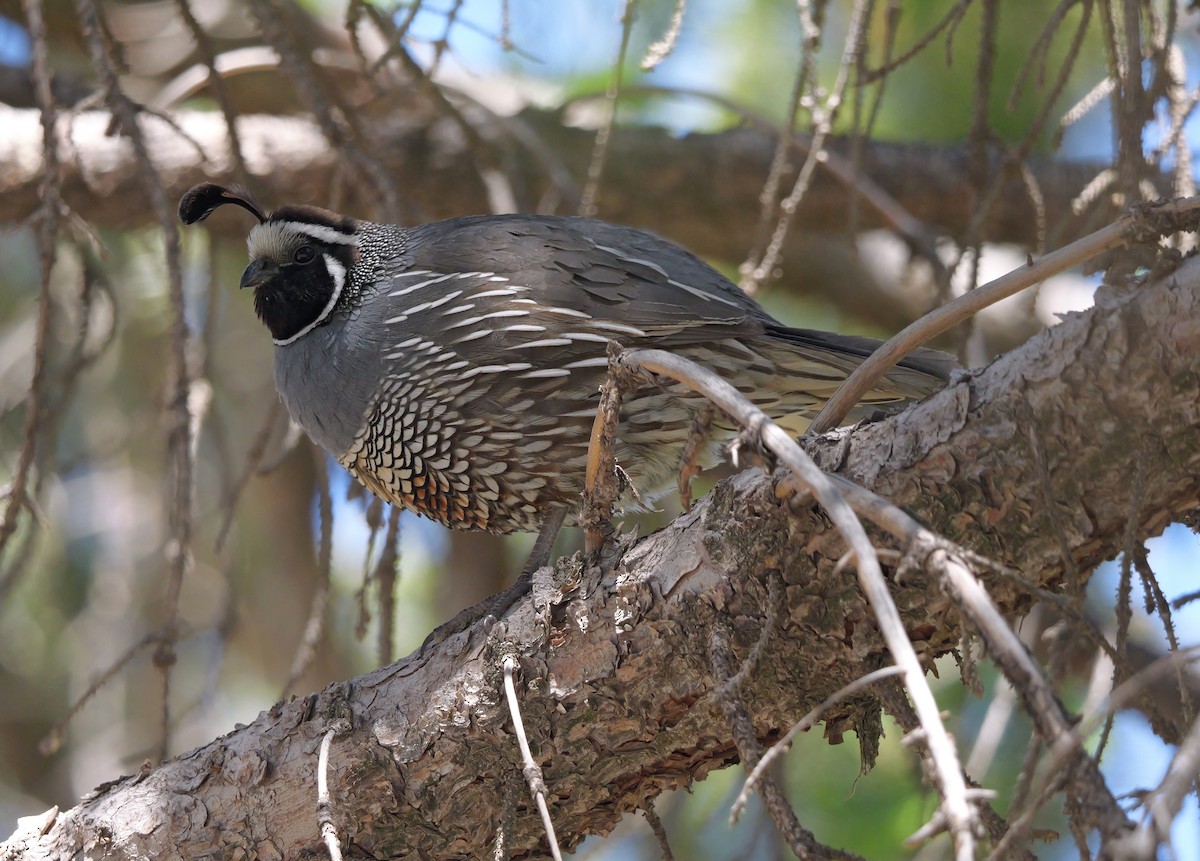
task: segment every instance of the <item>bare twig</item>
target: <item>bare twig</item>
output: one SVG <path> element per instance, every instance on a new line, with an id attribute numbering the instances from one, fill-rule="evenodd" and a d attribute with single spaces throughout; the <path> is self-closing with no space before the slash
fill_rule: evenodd
<path id="1" fill-rule="evenodd" d="M 857 82 L 858 86 L 862 87 L 880 80 L 884 80 L 892 72 L 924 51 L 943 30 L 952 25 L 956 25 L 964 16 L 974 0 L 960 0 L 931 28 L 901 55 L 873 69 L 868 70 Z"/>
<path id="2" fill-rule="evenodd" d="M 169 745 L 170 716 L 169 711 L 171 669 L 176 659 L 174 648 L 179 616 L 179 600 L 184 576 L 191 564 L 193 469 L 191 433 L 193 427 L 189 410 L 190 376 L 187 364 L 187 349 L 190 336 L 185 312 L 179 235 L 175 225 L 175 215 L 156 170 L 134 105 L 120 87 L 116 65 L 108 50 L 103 21 L 94 0 L 74 0 L 93 64 L 97 71 L 110 109 L 122 132 L 127 135 L 140 168 L 139 174 L 163 234 L 172 317 L 169 333 L 169 350 L 171 381 L 167 404 L 169 468 L 171 479 L 168 510 L 169 538 L 166 550 L 168 565 L 166 608 L 167 618 L 154 660 L 162 678 L 159 759 L 165 759 Z"/>
<path id="3" fill-rule="evenodd" d="M 237 129 L 236 112 L 227 87 L 216 67 L 217 58 L 210 38 L 198 22 L 192 9 L 190 0 L 176 0 L 175 5 L 193 38 L 207 72 L 207 79 L 226 123 L 229 137 L 230 150 L 233 156 L 236 174 L 240 182 L 247 183 L 250 179 L 250 174 L 245 161 L 241 140 Z"/>
<path id="4" fill-rule="evenodd" d="M 741 285 L 749 294 L 770 277 L 778 264 L 786 237 L 797 209 L 808 189 L 817 164 L 821 160 L 825 147 L 825 141 L 830 133 L 850 77 L 850 70 L 856 66 L 855 54 L 861 43 L 861 30 L 865 23 L 867 3 L 863 0 L 856 0 L 851 13 L 838 76 L 828 98 L 822 108 L 813 110 L 814 132 L 810 151 L 789 194 L 779 205 L 780 214 L 772 236 L 760 258 L 743 264 Z"/>
<path id="5" fill-rule="evenodd" d="M 612 531 L 611 520 L 614 505 L 621 493 L 616 475 L 615 444 L 624 391 L 631 391 L 637 384 L 617 363 L 620 354 L 618 345 L 609 343 L 609 375 L 601 389 L 600 400 L 591 433 L 585 472 L 585 492 L 580 524 L 584 532 L 586 553 L 593 553 L 599 550 Z"/>
<path id="6" fill-rule="evenodd" d="M 739 682 L 733 668 L 733 654 L 727 629 L 721 623 L 712 627 L 709 647 L 715 682 L 714 697 L 724 713 L 744 767 L 750 769 L 756 767 L 762 755 L 762 749 L 756 737 L 752 720 L 739 695 Z M 858 856 L 822 845 L 812 833 L 801 825 L 797 816 L 777 782 L 768 775 L 760 779 L 760 792 L 772 820 L 794 854 L 801 859 L 835 859 L 849 861 Z"/>
<path id="7" fill-rule="evenodd" d="M 1142 805 L 1149 817 L 1149 822 L 1140 826 L 1143 830 L 1150 826 L 1154 829 L 1154 845 L 1169 842 L 1172 823 L 1179 812 L 1185 797 L 1196 790 L 1197 776 L 1200 772 L 1200 720 L 1196 720 L 1174 755 L 1162 782 L 1143 800 Z"/>
<path id="8" fill-rule="evenodd" d="M 320 745 L 317 772 L 318 787 L 317 800 L 317 813 L 319 830 L 330 857 L 330 861 L 342 861 L 342 855 L 337 833 L 337 829 L 332 816 L 332 804 L 328 787 L 328 768 L 330 747 L 335 736 L 350 731 L 350 722 L 345 719 L 336 719 L 323 737 Z"/>
<path id="9" fill-rule="evenodd" d="M 886 372 L 911 351 L 990 305 L 1123 244 L 1145 239 L 1148 231 L 1153 232 L 1157 218 L 1170 230 L 1176 229 L 1173 219 L 1192 217 L 1200 208 L 1200 196 L 1137 208 L 1105 227 L 1045 256 L 1033 263 L 969 292 L 923 316 L 887 341 L 856 369 L 823 408 L 810 427 L 809 434 L 820 434 L 836 426 Z"/>
<path id="10" fill-rule="evenodd" d="M 517 737 L 523 764 L 523 772 L 534 798 L 542 819 L 552 857 L 557 861 L 563 861 L 547 805 L 545 783 L 541 768 L 532 756 L 522 720 L 513 677 L 515 662 L 513 656 L 506 656 L 503 661 L 504 683 L 506 698 Z"/>
<path id="11" fill-rule="evenodd" d="M 691 482 L 701 471 L 700 459 L 707 441 L 715 411 L 711 404 L 707 403 L 694 415 L 689 434 L 680 454 L 680 468 L 677 480 L 680 501 L 684 511 L 690 511 L 692 502 L 691 491 Z"/>
<path id="12" fill-rule="evenodd" d="M 312 450 L 315 463 L 320 519 L 320 534 L 318 556 L 319 579 L 310 607 L 310 612 L 287 679 L 280 695 L 286 697 L 302 674 L 306 671 L 316 653 L 317 647 L 324 632 L 325 616 L 332 586 L 331 577 L 333 515 L 328 474 L 324 453 L 314 446 Z"/>
<path id="13" fill-rule="evenodd" d="M 641 63 L 641 69 L 648 72 L 653 70 L 670 55 L 678 39 L 686 12 L 686 0 L 676 0 L 676 4 L 666 31 L 661 39 L 651 45 Z"/>
<path id="14" fill-rule="evenodd" d="M 833 707 L 879 680 L 898 675 L 903 672 L 899 667 L 891 666 L 872 672 L 844 686 L 810 711 L 790 728 L 786 734 L 768 750 L 750 772 L 742 789 L 732 807 L 730 817 L 730 824 L 735 825 L 749 798 L 750 793 L 761 778 L 766 769 L 789 749 L 796 736 L 816 724 L 823 714 Z"/>
<path id="15" fill-rule="evenodd" d="M 658 843 L 662 857 L 662 861 L 674 861 L 674 857 L 664 825 L 654 808 L 652 801 L 648 801 L 642 809 L 643 814 Z"/>
<path id="16" fill-rule="evenodd" d="M 72 721 L 83 709 L 91 699 L 98 692 L 128 664 L 144 650 L 160 643 L 164 635 L 162 629 L 147 634 L 127 648 L 125 652 L 95 678 L 69 708 L 66 713 L 39 742 L 38 749 L 45 756 L 53 755 L 60 749 L 66 736 L 66 731 Z"/>
<path id="17" fill-rule="evenodd" d="M 387 525 L 387 530 L 382 551 L 375 569 L 375 577 L 380 610 L 377 640 L 377 651 L 380 664 L 387 665 L 393 661 L 395 648 L 395 609 L 396 587 L 399 571 L 401 539 L 401 517 L 403 510 L 402 506 L 394 505 L 390 507 Z"/>
<path id="18" fill-rule="evenodd" d="M 586 180 L 578 211 L 581 216 L 593 217 L 597 214 L 599 190 L 615 122 L 624 69 L 637 0 L 624 0 L 621 21 L 621 40 L 607 93 L 605 118 L 596 134 Z"/>
<path id="19" fill-rule="evenodd" d="M 216 540 L 216 551 L 221 552 L 224 548 L 238 503 L 250 479 L 262 463 L 275 425 L 282 409 L 281 401 L 277 398 L 270 398 L 270 404 L 261 427 L 254 440 L 247 455 L 246 463 L 229 495 Z"/>
<path id="20" fill-rule="evenodd" d="M 52 308 L 50 289 L 59 229 L 60 207 L 60 182 L 58 144 L 56 131 L 57 107 L 52 94 L 46 28 L 41 0 L 25 0 L 25 12 L 33 49 L 33 76 L 35 96 L 39 108 L 43 137 L 43 171 L 39 186 L 42 202 L 35 216 L 39 263 L 39 294 L 32 377 L 27 400 L 22 445 L 13 477 L 4 494 L 7 498 L 0 521 L 0 559 L 17 526 L 21 511 L 26 504 L 26 494 L 30 471 L 35 461 L 44 406 L 46 360 Z M 10 589 L 16 579 L 15 575 L 0 580 L 0 599 Z"/>

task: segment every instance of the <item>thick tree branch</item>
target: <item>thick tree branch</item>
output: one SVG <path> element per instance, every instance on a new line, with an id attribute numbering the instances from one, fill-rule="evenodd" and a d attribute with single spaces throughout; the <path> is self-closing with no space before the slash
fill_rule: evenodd
<path id="1" fill-rule="evenodd" d="M 314 776 L 320 739 L 335 721 L 348 718 L 354 727 L 333 746 L 330 815 L 343 844 L 381 857 L 479 857 L 487 854 L 506 811 L 498 798 L 519 781 L 520 761 L 502 700 L 502 660 L 519 654 L 524 715 L 563 846 L 575 846 L 586 833 L 603 832 L 664 789 L 687 784 L 737 757 L 717 703 L 707 650 L 714 624 L 727 626 L 739 659 L 758 638 L 770 577 L 782 577 L 787 604 L 768 654 L 742 690 L 762 740 L 773 740 L 808 709 L 886 660 L 886 650 L 853 574 L 836 566 L 846 547 L 819 512 L 789 512 L 776 498 L 772 479 L 752 470 L 731 480 L 660 532 L 626 548 L 618 568 L 609 574 L 563 559 L 535 601 L 516 607 L 495 625 L 480 624 L 448 638 L 437 649 L 272 709 L 250 725 L 150 772 L 104 785 L 75 808 L 13 836 L 0 858 L 67 857 L 82 850 L 94 857 L 297 856 L 320 849 Z M 1200 488 L 1200 268 L 1195 260 L 1176 273 L 1123 295 L 1105 295 L 1101 308 L 1078 315 L 897 418 L 856 431 L 844 473 L 883 494 L 935 529 L 1054 590 L 1075 591 L 1091 565 L 1121 552 L 1131 514 L 1142 538 L 1196 509 Z M 896 602 L 918 652 L 930 660 L 958 643 L 961 632 L 951 597 L 918 571 L 893 586 Z M 521 796 L 505 841 L 514 858 L 544 854 L 542 825 Z M 859 697 L 826 716 L 827 733 L 867 728 L 879 704 Z M 1033 600 L 1019 581 L 998 576 L 986 585 L 1003 612 L 1020 613 Z M 818 446 L 834 455 L 839 441 L 832 434 Z M 1143 476 L 1136 507 L 1131 498 L 1138 470 Z"/>
<path id="2" fill-rule="evenodd" d="M 599 215 L 608 220 L 655 229 L 704 255 L 739 261 L 749 249 L 760 206 L 758 198 L 777 140 L 766 131 L 747 129 L 676 137 L 657 127 L 620 128 L 613 136 Z M 409 112 L 363 121 L 376 152 L 407 198 L 431 219 L 488 211 L 488 195 L 461 150 L 467 145 L 447 128 L 446 121 Z M 138 167 L 125 137 L 109 134 L 112 119 L 107 112 L 83 112 L 62 120 L 65 198 L 80 212 L 107 228 L 150 224 L 150 208 L 139 205 Z M 261 197 L 268 203 L 328 201 L 337 181 L 337 153 L 314 122 L 302 117 L 240 116 L 238 124 L 247 163 Z M 973 214 L 966 154 L 961 148 L 873 142 L 867 146 L 862 170 L 923 223 L 956 236 L 965 230 Z M 496 118 L 488 132 L 511 149 L 512 178 L 526 207 L 534 206 L 548 188 L 551 165 L 580 182 L 586 174 L 593 132 L 562 125 L 556 114 L 528 109 L 514 118 Z M 170 115 L 182 134 L 160 118 L 143 113 L 140 118 L 168 193 L 177 197 L 198 181 L 237 182 L 223 117 L 217 112 L 181 111 Z M 22 220 L 37 207 L 42 140 L 36 111 L 0 106 L 0 120 L 6 131 L 0 143 L 0 223 Z M 1061 243 L 1087 230 L 1071 212 L 1071 201 L 1101 169 L 1097 165 L 1043 161 L 1030 165 L 1044 195 L 1048 222 L 1064 226 Z M 847 189 L 820 170 L 796 216 L 796 232 L 837 230 L 848 221 Z M 1033 211 L 1019 177 L 1013 176 L 984 232 L 992 241 L 1033 242 Z M 365 216 L 379 211 L 381 200 L 358 200 L 345 207 Z M 864 208 L 854 218 L 862 229 L 881 225 L 877 217 Z M 523 142 L 540 141 L 536 156 Z M 800 154 L 793 153 L 791 170 L 799 169 Z M 722 219 L 706 217 L 719 210 Z"/>

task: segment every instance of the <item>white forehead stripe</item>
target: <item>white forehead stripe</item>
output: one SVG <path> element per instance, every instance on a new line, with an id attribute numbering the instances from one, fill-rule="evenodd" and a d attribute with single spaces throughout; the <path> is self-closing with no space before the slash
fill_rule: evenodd
<path id="1" fill-rule="evenodd" d="M 308 236 L 318 241 L 329 243 L 337 243 L 351 245 L 357 245 L 357 236 L 353 234 L 348 234 L 326 225 L 294 221 L 277 222 L 283 229 L 297 232 Z"/>
<path id="2" fill-rule="evenodd" d="M 325 225 L 313 224 L 294 221 L 260 223 L 252 228 L 247 239 L 247 245 L 251 257 L 271 257 L 278 260 L 288 258 L 299 236 L 329 244 L 358 245 L 357 236 L 341 232 Z"/>
<path id="3" fill-rule="evenodd" d="M 322 254 L 328 272 L 334 283 L 334 288 L 327 303 L 320 313 L 313 321 L 290 337 L 285 339 L 274 339 L 274 345 L 279 346 L 286 346 L 294 342 L 325 322 L 337 303 L 345 283 L 346 269 L 336 258 L 329 254 Z"/>

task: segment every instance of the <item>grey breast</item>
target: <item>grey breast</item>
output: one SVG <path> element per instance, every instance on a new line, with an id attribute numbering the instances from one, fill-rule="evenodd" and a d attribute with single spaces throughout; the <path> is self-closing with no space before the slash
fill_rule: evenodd
<path id="1" fill-rule="evenodd" d="M 364 337 L 364 308 L 352 314 L 339 314 L 327 324 L 318 327 L 292 344 L 276 347 L 274 364 L 276 385 L 285 406 L 294 420 L 317 445 L 339 458 L 348 450 L 361 430 L 374 399 L 381 375 L 381 363 L 377 347 L 369 337 Z"/>

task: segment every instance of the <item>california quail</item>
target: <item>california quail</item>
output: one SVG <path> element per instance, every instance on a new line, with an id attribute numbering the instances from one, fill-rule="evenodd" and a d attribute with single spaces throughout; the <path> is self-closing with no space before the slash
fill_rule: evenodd
<path id="1" fill-rule="evenodd" d="M 310 206 L 287 206 L 265 215 L 245 194 L 206 183 L 187 191 L 180 203 L 180 220 L 194 224 L 227 202 L 243 206 L 258 219 L 248 238 L 250 262 L 240 286 L 254 289 L 255 311 L 275 339 L 275 383 L 292 418 L 376 495 L 455 528 L 496 532 L 529 531 L 578 508 L 590 430 L 606 368 L 607 343 L 672 350 L 715 370 L 785 427 L 799 434 L 848 373 L 877 347 L 876 340 L 784 327 L 721 274 L 681 248 L 648 233 L 591 219 L 519 215 L 464 217 L 409 228 L 361 221 Z M 672 483 L 698 400 L 680 387 L 645 386 L 626 398 L 616 456 L 645 500 Z M 953 364 L 945 354 L 926 350 L 907 357 L 859 406 L 860 414 L 921 397 L 942 386 Z M 705 460 L 711 464 L 733 429 L 718 427 Z"/>

